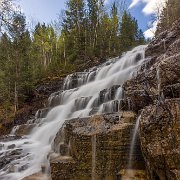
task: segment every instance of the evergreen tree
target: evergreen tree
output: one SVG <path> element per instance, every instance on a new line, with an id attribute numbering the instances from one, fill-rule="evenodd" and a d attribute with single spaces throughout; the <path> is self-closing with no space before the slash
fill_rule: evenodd
<path id="1" fill-rule="evenodd" d="M 12 42 L 12 46 L 11 49 L 13 53 L 9 55 L 11 55 L 10 59 L 8 63 L 8 71 L 12 73 L 8 75 L 9 79 L 9 83 L 11 87 L 11 92 L 12 101 L 14 101 L 14 112 L 16 113 L 19 107 L 19 105 L 20 101 L 24 101 L 26 95 L 29 95 L 32 88 L 33 81 L 32 78 L 32 70 L 31 72 L 32 67 L 30 55 L 31 43 L 31 41 L 29 33 L 26 29 L 26 24 L 24 15 L 20 14 L 17 14 L 13 19 L 11 26 L 9 26 L 9 33 L 11 37 Z"/>
<path id="2" fill-rule="evenodd" d="M 21 54 L 21 58 L 22 58 L 20 66 L 20 80 L 19 78 L 20 84 L 20 92 L 21 96 L 19 97 L 23 98 L 23 101 L 27 99 L 32 93 L 33 88 L 34 90 L 34 80 L 33 69 L 32 54 L 32 42 L 30 36 L 30 34 L 28 30 L 27 30 L 22 34 L 21 39 L 21 45 L 19 53 Z"/>
<path id="3" fill-rule="evenodd" d="M 118 41 L 119 27 L 119 23 L 118 10 L 116 2 L 114 2 L 111 9 L 111 20 L 112 18 L 111 23 L 112 33 L 110 41 L 110 52 L 112 55 L 116 55 L 119 49 L 118 44 L 119 44 Z"/>
<path id="4" fill-rule="evenodd" d="M 114 57 L 127 50 L 139 44 L 143 44 L 145 40 L 144 39 L 143 33 L 138 27 L 137 22 L 130 14 L 125 11 L 122 18 L 119 15 L 118 9 L 124 9 L 124 6 L 119 8 L 116 0 L 112 5 L 110 11 L 105 9 L 104 0 L 67 0 L 67 8 L 63 18 L 61 32 L 55 31 L 52 25 L 48 25 L 39 23 L 35 26 L 34 31 L 30 34 L 26 26 L 26 20 L 24 15 L 20 13 L 16 14 L 14 12 L 8 17 L 6 16 L 11 8 L 6 0 L 2 1 L 6 3 L 7 10 L 5 13 L 4 9 L 0 8 L 0 13 L 2 12 L 5 14 L 0 14 L 0 22 L 2 26 L 8 25 L 7 33 L 2 33 L 0 40 L 0 105 L 11 110 L 11 115 L 13 106 L 14 115 L 23 105 L 23 103 L 28 101 L 32 96 L 34 88 L 37 84 L 47 78 L 64 75 L 68 73 L 71 73 L 79 67 L 86 64 L 86 61 L 105 59 L 110 57 Z M 8 19 L 7 23 L 4 22 Z M 7 114 L 9 113 L 6 109 Z"/>
<path id="5" fill-rule="evenodd" d="M 6 102 L 10 101 L 10 93 L 9 80 L 9 73 L 10 73 L 8 68 L 10 61 L 10 56 L 12 51 L 11 50 L 11 42 L 7 34 L 5 33 L 3 33 L 0 39 L 0 103 L 2 104 Z"/>
<path id="6" fill-rule="evenodd" d="M 97 37 L 98 21 L 98 10 L 99 12 L 98 5 L 98 0 L 90 0 L 86 1 L 88 2 L 88 12 L 89 20 L 90 34 L 91 34 L 90 38 L 89 42 L 90 40 L 90 46 L 94 51 L 95 47 L 95 46 L 97 42 Z"/>
<path id="7" fill-rule="evenodd" d="M 67 41 L 66 42 L 66 48 L 68 52 L 69 56 L 66 56 L 67 59 L 72 62 L 78 58 L 78 57 L 80 58 L 83 53 L 84 55 L 84 19 L 85 15 L 84 8 L 84 0 L 71 0 L 67 1 L 67 9 L 65 12 L 66 15 L 64 20 L 63 21 L 63 31 L 66 36 Z"/>
<path id="8" fill-rule="evenodd" d="M 139 30 L 137 22 L 130 14 L 125 11 L 123 15 L 120 30 L 120 51 L 122 52 L 126 51 L 131 48 L 139 44 L 143 44 L 144 42 L 144 37 L 141 30 Z"/>
<path id="9" fill-rule="evenodd" d="M 179 19 L 180 17 L 180 4 L 179 0 L 168 0 L 166 3 L 166 4 L 160 16 L 160 19 L 159 20 L 157 29 L 156 34 L 157 35 L 163 31 L 168 29 L 172 26 L 173 22 Z"/>

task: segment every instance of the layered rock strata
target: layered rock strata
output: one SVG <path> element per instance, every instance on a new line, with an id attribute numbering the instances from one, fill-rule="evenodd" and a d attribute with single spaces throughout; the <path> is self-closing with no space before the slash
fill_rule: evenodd
<path id="1" fill-rule="evenodd" d="M 51 167 L 51 173 L 52 179 L 59 180 L 59 179 L 74 180 L 87 180 L 92 179 L 96 180 L 107 179 L 111 180 L 117 179 L 121 177 L 125 174 L 124 169 L 127 169 L 127 164 L 129 156 L 131 137 L 133 133 L 134 122 L 136 119 L 136 114 L 132 112 L 122 112 L 118 114 L 99 115 L 81 119 L 74 119 L 66 122 L 63 128 L 59 132 L 56 137 L 54 143 L 54 149 L 56 153 L 51 155 L 51 159 L 50 163 Z M 133 165 L 134 169 L 142 171 L 141 175 L 142 179 L 146 179 L 145 176 L 145 167 L 140 148 L 139 144 L 137 142 L 136 150 L 133 155 Z M 136 172 L 139 176 L 141 174 Z"/>
<path id="2" fill-rule="evenodd" d="M 139 73 L 136 78 L 132 79 L 124 84 L 124 89 L 125 99 L 130 99 L 132 110 L 137 112 L 141 109 L 140 128 L 140 142 L 148 173 L 148 178 L 154 180 L 158 179 L 163 180 L 169 179 L 172 180 L 176 180 L 180 179 L 180 125 L 179 127 L 180 118 L 180 79 L 180 21 L 176 21 L 170 30 L 162 33 L 150 43 L 146 50 L 146 57 L 148 60 Z"/>

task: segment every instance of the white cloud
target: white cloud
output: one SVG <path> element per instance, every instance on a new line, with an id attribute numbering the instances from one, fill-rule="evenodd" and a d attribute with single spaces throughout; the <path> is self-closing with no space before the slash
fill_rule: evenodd
<path id="1" fill-rule="evenodd" d="M 156 21 L 152 24 L 151 28 L 150 28 L 144 32 L 144 35 L 146 39 L 149 39 L 150 37 L 150 39 L 154 37 L 156 31 L 157 25 L 157 21 Z"/>
<path id="2" fill-rule="evenodd" d="M 145 5 L 143 9 L 142 8 L 142 12 L 146 15 L 150 15 L 154 14 L 158 16 L 159 16 L 162 11 L 162 10 L 165 5 L 165 2 L 168 0 L 132 0 L 131 5 L 130 3 L 129 9 L 130 9 L 136 6 L 141 3 L 144 3 Z M 156 29 L 158 21 L 157 23 L 157 21 L 152 24 L 151 28 L 149 28 L 146 32 L 145 30 L 144 34 L 146 38 L 150 38 L 154 37 L 154 36 Z"/>
<path id="3" fill-rule="evenodd" d="M 157 0 L 159 1 L 155 0 L 132 0 L 132 1 L 129 7 L 130 9 L 136 6 L 141 3 L 144 3 L 145 5 L 145 6 L 142 11 L 143 13 L 147 15 L 152 14 L 156 14 L 160 9 L 160 12 L 163 8 L 165 4 L 165 2 L 168 0 Z"/>

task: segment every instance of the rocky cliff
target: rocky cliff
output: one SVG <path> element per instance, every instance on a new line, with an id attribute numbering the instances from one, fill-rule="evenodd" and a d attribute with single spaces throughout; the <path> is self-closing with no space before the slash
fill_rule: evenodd
<path id="1" fill-rule="evenodd" d="M 140 131 L 139 135 L 141 144 L 141 147 L 146 164 L 149 179 L 173 179 L 171 180 L 180 179 L 180 125 L 179 127 L 180 119 L 180 69 L 180 21 L 176 21 L 170 30 L 162 33 L 147 46 L 146 53 L 146 57 L 150 59 L 144 67 L 145 71 L 140 72 L 136 78 L 129 81 L 124 85 L 125 93 L 125 97 L 131 99 L 132 108 L 136 111 L 141 110 L 140 117 Z"/>
<path id="2" fill-rule="evenodd" d="M 55 153 L 51 155 L 51 171 L 52 179 L 109 179 L 128 179 L 132 178 L 139 179 L 163 180 L 168 179 L 176 180 L 180 179 L 180 112 L 180 49 L 180 21 L 176 21 L 171 29 L 162 33 L 150 43 L 146 49 L 146 62 L 141 68 L 136 77 L 126 82 L 123 87 L 124 97 L 121 108 L 119 113 L 108 115 L 95 116 L 85 119 L 75 119 L 65 123 L 63 127 L 56 136 L 54 144 L 54 149 Z M 128 163 L 130 147 L 133 131 L 138 115 L 140 121 L 139 134 L 139 140 L 136 141 L 131 168 L 128 167 Z M 126 111 L 131 109 L 131 112 Z"/>

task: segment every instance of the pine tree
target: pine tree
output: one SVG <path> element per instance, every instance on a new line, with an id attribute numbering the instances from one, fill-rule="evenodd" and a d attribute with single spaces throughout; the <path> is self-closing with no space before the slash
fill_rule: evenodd
<path id="1" fill-rule="evenodd" d="M 9 33 L 11 37 L 12 42 L 12 46 L 11 51 L 12 49 L 13 53 L 9 55 L 11 55 L 8 67 L 9 72 L 11 72 L 11 74 L 9 74 L 9 83 L 11 86 L 11 92 L 13 92 L 13 96 L 14 96 L 12 101 L 14 101 L 14 112 L 16 113 L 19 108 L 19 103 L 20 105 L 22 100 L 23 102 L 25 98 L 25 96 L 30 94 L 32 84 L 31 73 L 30 52 L 31 41 L 29 33 L 26 29 L 26 25 L 25 18 L 23 14 L 18 14 L 18 15 L 14 17 L 11 26 L 9 26 Z"/>
<path id="2" fill-rule="evenodd" d="M 98 55 L 99 53 L 101 58 L 106 58 L 110 57 L 111 50 L 111 46 L 112 32 L 111 20 L 108 14 L 106 13 L 105 12 L 103 18 L 102 16 L 101 24 L 99 28 L 98 45 L 98 50 L 97 48 L 96 52 Z"/>
<path id="3" fill-rule="evenodd" d="M 66 43 L 66 48 L 68 52 L 69 56 L 66 56 L 67 59 L 72 62 L 76 60 L 79 56 L 79 59 L 84 53 L 84 22 L 85 14 L 84 9 L 85 3 L 84 5 L 84 0 L 70 0 L 68 1 L 67 2 L 67 9 L 65 12 L 66 15 L 63 21 L 63 31 L 62 31 L 65 35 L 67 40 Z"/>
<path id="4" fill-rule="evenodd" d="M 112 33 L 110 43 L 110 52 L 112 55 L 116 55 L 119 49 L 118 48 L 118 41 L 119 27 L 119 23 L 118 10 L 116 2 L 114 2 L 111 8 L 111 20 L 112 18 L 111 23 Z"/>
<path id="5" fill-rule="evenodd" d="M 11 50 L 11 42 L 7 34 L 5 33 L 3 33 L 0 39 L 0 103 L 2 104 L 6 102 L 10 101 L 11 92 L 10 91 L 10 87 L 8 76 L 9 78 L 9 73 L 11 73 L 8 68 L 10 60 L 10 55 L 12 51 Z"/>
<path id="6" fill-rule="evenodd" d="M 88 38 L 90 38 L 89 42 L 90 40 L 90 46 L 93 50 L 94 51 L 96 43 L 97 43 L 97 36 L 98 22 L 99 18 L 98 20 L 98 10 L 99 12 L 98 4 L 98 0 L 89 0 L 87 1 L 88 3 L 88 14 L 89 12 L 88 17 L 89 15 L 90 32 L 91 36 Z"/>
<path id="7" fill-rule="evenodd" d="M 166 3 L 166 4 L 160 16 L 160 17 L 157 28 L 156 35 L 157 35 L 163 31 L 168 29 L 172 26 L 173 22 L 174 22 L 180 18 L 180 4 L 179 0 L 168 0 Z"/>
<path id="8" fill-rule="evenodd" d="M 21 61 L 20 68 L 20 76 L 19 80 L 20 84 L 20 96 L 23 101 L 25 101 L 32 93 L 33 88 L 34 90 L 34 83 L 33 68 L 33 64 L 31 54 L 32 56 L 32 42 L 30 36 L 30 34 L 28 30 L 27 30 L 22 34 L 20 43 L 21 48 L 19 51 L 20 54 L 22 59 Z"/>
<path id="9" fill-rule="evenodd" d="M 142 31 L 143 30 L 139 30 L 137 20 L 136 20 L 132 17 L 130 13 L 128 13 L 125 11 L 123 15 L 120 30 L 120 48 L 121 52 L 127 51 L 129 49 L 140 44 L 144 44 L 145 39 L 144 38 Z"/>

